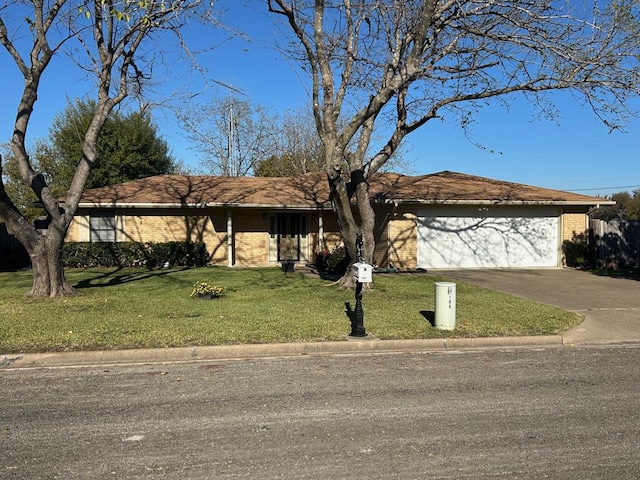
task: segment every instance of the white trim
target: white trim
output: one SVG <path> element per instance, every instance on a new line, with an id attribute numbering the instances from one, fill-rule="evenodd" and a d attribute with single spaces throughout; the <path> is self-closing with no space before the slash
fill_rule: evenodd
<path id="1" fill-rule="evenodd" d="M 299 238 L 300 260 L 306 263 L 310 261 L 309 246 L 310 248 L 309 235 L 309 215 L 305 213 L 301 214 L 300 213 Z"/>
<path id="2" fill-rule="evenodd" d="M 318 213 L 318 249 L 321 250 L 325 249 L 324 227 L 323 222 L 323 218 L 322 213 L 320 210 Z"/>
<path id="3" fill-rule="evenodd" d="M 125 229 L 125 223 L 123 215 L 115 215 L 115 242 L 122 242 L 127 240 Z"/>
<path id="4" fill-rule="evenodd" d="M 78 224 L 78 242 L 90 242 L 90 215 L 83 215 L 75 217 Z"/>
<path id="5" fill-rule="evenodd" d="M 275 213 L 271 213 L 268 217 L 268 221 L 267 232 L 269 237 L 268 242 L 268 262 L 277 262 L 278 258 L 278 244 L 277 221 L 277 217 Z"/>
<path id="6" fill-rule="evenodd" d="M 187 208 L 260 208 L 294 210 L 310 210 L 314 209 L 318 211 L 331 210 L 330 204 L 303 205 L 293 204 L 222 203 L 136 203 L 116 202 L 85 202 L 79 203 L 78 208 L 143 208 L 148 209 Z M 512 206 L 526 205 L 533 206 L 600 206 L 615 205 L 614 201 L 602 199 L 597 202 L 583 201 L 556 201 L 552 200 L 532 201 L 492 200 L 424 200 L 420 199 L 406 200 L 397 200 L 388 199 L 384 200 L 373 200 L 371 204 L 416 205 L 457 205 L 466 206 L 479 205 Z"/>
<path id="7" fill-rule="evenodd" d="M 585 206 L 608 205 L 615 205 L 615 201 L 604 200 L 596 202 L 582 201 L 556 201 L 552 200 L 532 201 L 494 200 L 426 200 L 416 199 L 414 200 L 388 200 L 371 202 L 374 204 L 378 203 L 399 205 L 397 204 L 412 205 L 460 205 L 464 206 L 483 205 L 506 206 L 519 206 L 523 205 L 534 206 Z"/>
<path id="8" fill-rule="evenodd" d="M 232 211 L 230 207 L 227 210 L 227 266 L 232 268 L 233 264 L 233 226 Z"/>

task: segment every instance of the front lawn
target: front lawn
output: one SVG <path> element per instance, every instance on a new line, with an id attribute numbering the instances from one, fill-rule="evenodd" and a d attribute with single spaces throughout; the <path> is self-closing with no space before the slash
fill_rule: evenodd
<path id="1" fill-rule="evenodd" d="M 154 270 L 134 269 L 67 269 L 67 279 L 78 289 L 75 297 L 56 299 L 34 299 L 26 296 L 32 281 L 31 272 L 0 273 L 0 355 L 5 353 L 214 345 L 224 344 L 343 340 L 350 331 L 350 321 L 346 314 L 346 304 L 355 305 L 353 292 L 340 290 L 329 281 L 305 276 L 298 272 L 285 274 L 276 268 L 237 269 L 211 268 Z M 578 315 L 550 306 L 464 284 L 457 285 L 457 329 L 451 332 L 434 329 L 427 319 L 433 319 L 434 299 L 434 282 L 447 279 L 428 275 L 375 275 L 374 290 L 364 293 L 363 302 L 366 331 L 380 339 L 409 339 L 451 336 L 462 337 L 558 334 L 576 325 L 582 320 Z M 193 285 L 200 280 L 224 287 L 224 295 L 221 299 L 203 300 L 190 297 Z"/>

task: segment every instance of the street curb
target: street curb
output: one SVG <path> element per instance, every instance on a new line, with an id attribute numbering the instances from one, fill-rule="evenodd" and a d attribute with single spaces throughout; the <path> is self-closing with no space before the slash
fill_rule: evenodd
<path id="1" fill-rule="evenodd" d="M 343 355 L 369 353 L 422 352 L 485 348 L 563 345 L 563 337 L 558 335 L 546 336 L 420 339 L 416 340 L 380 340 L 368 337 L 362 338 L 351 338 L 347 341 L 286 343 L 270 344 L 253 344 L 189 347 L 100 351 L 60 352 L 28 354 L 8 354 L 0 356 L 0 369 L 46 368 L 171 363 L 220 360 L 248 359 L 310 355 Z"/>

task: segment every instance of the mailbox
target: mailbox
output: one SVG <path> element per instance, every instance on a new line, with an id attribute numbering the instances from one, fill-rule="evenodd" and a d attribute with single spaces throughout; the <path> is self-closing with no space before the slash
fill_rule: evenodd
<path id="1" fill-rule="evenodd" d="M 364 283 L 372 283 L 372 266 L 368 264 L 359 262 L 353 264 L 352 271 L 354 277 L 357 282 Z"/>

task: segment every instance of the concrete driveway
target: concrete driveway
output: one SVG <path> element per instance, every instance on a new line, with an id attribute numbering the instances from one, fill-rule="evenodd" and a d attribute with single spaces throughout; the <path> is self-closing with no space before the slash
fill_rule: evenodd
<path id="1" fill-rule="evenodd" d="M 579 313 L 585 316 L 585 322 L 563 335 L 567 344 L 640 343 L 640 281 L 599 276 L 587 272 L 570 269 L 528 269 L 524 270 L 504 269 L 468 269 L 466 270 L 430 270 L 430 274 L 437 274 L 448 278 L 455 282 L 462 282 L 512 294 Z"/>

